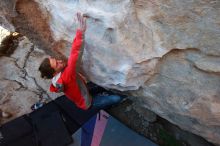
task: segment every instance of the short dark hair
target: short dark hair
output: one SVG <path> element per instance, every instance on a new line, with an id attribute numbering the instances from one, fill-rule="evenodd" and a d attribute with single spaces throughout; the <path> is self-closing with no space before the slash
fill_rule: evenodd
<path id="1" fill-rule="evenodd" d="M 55 70 L 51 67 L 49 58 L 45 58 L 42 62 L 39 68 L 39 70 L 41 73 L 41 77 L 43 78 L 52 79 L 55 72 Z"/>

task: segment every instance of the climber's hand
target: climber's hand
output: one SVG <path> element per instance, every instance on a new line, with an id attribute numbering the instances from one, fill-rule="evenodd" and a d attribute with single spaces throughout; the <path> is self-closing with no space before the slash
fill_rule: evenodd
<path id="1" fill-rule="evenodd" d="M 76 16 L 77 15 L 78 26 L 79 24 L 78 29 L 79 29 L 84 33 L 85 32 L 87 27 L 86 24 L 86 18 L 84 17 L 83 16 L 81 13 L 77 12 Z"/>

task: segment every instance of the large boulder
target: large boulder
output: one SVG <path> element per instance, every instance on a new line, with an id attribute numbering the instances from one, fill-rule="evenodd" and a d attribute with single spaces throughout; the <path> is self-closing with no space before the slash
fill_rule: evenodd
<path id="1" fill-rule="evenodd" d="M 220 144 L 220 73 L 220 69 L 219 65 L 220 61 L 220 1 L 216 0 L 192 0 L 188 1 L 174 0 L 111 0 L 94 1 L 90 0 L 68 0 L 64 1 L 56 0 L 37 0 L 33 1 L 23 0 L 17 0 L 10 3 L 9 7 L 4 7 L 0 21 L 5 25 L 13 24 L 17 31 L 24 33 L 38 45 L 40 49 L 45 49 L 46 52 L 50 52 L 48 49 L 55 44 L 62 46 L 66 46 L 67 50 L 62 50 L 67 56 L 70 51 L 68 47 L 72 41 L 77 27 L 74 18 L 76 12 L 81 12 L 86 15 L 87 19 L 86 43 L 83 58 L 83 67 L 86 74 L 90 80 L 106 88 L 114 89 L 126 92 L 133 96 L 140 106 L 153 111 L 164 118 L 186 130 L 190 131 L 205 138 L 213 143 Z M 6 1 L 1 4 L 8 5 Z"/>

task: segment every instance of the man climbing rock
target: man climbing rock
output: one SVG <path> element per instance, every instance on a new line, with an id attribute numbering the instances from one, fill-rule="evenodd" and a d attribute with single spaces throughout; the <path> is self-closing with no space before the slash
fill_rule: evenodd
<path id="1" fill-rule="evenodd" d="M 123 99 L 121 97 L 117 95 L 106 95 L 91 97 L 91 96 L 88 91 L 84 77 L 79 73 L 79 67 L 82 55 L 83 49 L 84 39 L 84 35 L 87 27 L 86 24 L 86 18 L 84 17 L 79 13 L 77 13 L 77 21 L 79 25 L 78 29 L 77 29 L 75 38 L 73 41 L 70 55 L 68 59 L 63 58 L 53 57 L 45 58 L 41 64 L 39 68 L 40 73 L 42 78 L 52 79 L 52 83 L 50 87 L 50 91 L 53 92 L 64 92 L 67 98 L 76 104 L 76 106 L 84 110 L 88 110 L 91 106 L 103 109 L 119 102 Z"/>

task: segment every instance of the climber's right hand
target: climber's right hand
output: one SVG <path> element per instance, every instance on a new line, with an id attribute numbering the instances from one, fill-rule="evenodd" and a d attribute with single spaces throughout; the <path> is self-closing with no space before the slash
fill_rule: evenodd
<path id="1" fill-rule="evenodd" d="M 77 15 L 77 20 L 79 25 L 78 28 L 79 29 L 84 33 L 85 32 L 87 27 L 86 22 L 86 17 L 82 17 L 84 16 L 79 12 L 77 12 L 76 17 Z"/>

